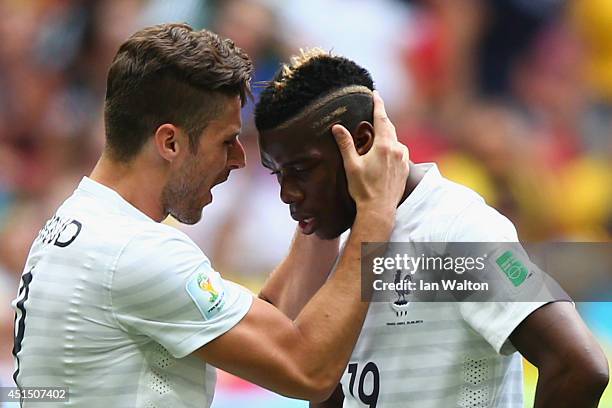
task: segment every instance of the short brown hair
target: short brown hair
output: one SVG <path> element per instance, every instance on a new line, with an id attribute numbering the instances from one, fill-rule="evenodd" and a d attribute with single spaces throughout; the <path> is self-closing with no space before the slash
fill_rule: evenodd
<path id="1" fill-rule="evenodd" d="M 219 95 L 240 96 L 243 106 L 247 96 L 251 96 L 250 83 L 252 71 L 252 64 L 248 56 L 229 39 L 222 39 L 216 34 L 207 30 L 195 30 L 187 24 L 161 24 L 145 28 L 137 32 L 121 45 L 109 69 L 105 102 L 105 121 L 106 149 L 113 159 L 127 161 L 134 157 L 152 134 L 162 123 L 172 123 L 184 129 L 189 136 L 191 151 L 196 152 L 198 138 L 210 120 L 219 113 Z"/>

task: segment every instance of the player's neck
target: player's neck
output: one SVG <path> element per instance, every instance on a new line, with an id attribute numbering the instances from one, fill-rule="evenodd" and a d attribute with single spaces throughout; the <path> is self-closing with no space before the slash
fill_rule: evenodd
<path id="1" fill-rule="evenodd" d="M 414 190 L 419 183 L 423 178 L 426 172 L 426 170 L 417 166 L 412 162 L 409 163 L 410 169 L 408 179 L 407 179 L 405 188 L 404 193 L 398 205 L 401 205 Z"/>
<path id="2" fill-rule="evenodd" d="M 142 164 L 136 159 L 129 163 L 123 163 L 110 159 L 107 155 L 103 154 L 91 173 L 89 177 L 93 180 L 110 188 L 117 192 L 121 197 L 149 217 L 160 223 L 166 216 L 163 211 L 160 200 L 163 183 L 159 182 L 160 176 L 156 174 L 151 169 L 141 170 Z"/>

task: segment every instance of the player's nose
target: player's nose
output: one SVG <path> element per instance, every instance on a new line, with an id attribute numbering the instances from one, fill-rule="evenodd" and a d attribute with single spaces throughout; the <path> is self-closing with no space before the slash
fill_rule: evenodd
<path id="1" fill-rule="evenodd" d="M 236 140 L 232 147 L 229 154 L 228 161 L 228 167 L 232 170 L 244 168 L 246 164 L 246 156 L 244 148 L 240 141 Z"/>
<path id="2" fill-rule="evenodd" d="M 282 179 L 280 182 L 281 191 L 280 189 L 280 197 L 282 201 L 286 204 L 292 204 L 300 202 L 304 200 L 304 195 L 302 191 L 298 188 L 296 184 L 286 179 Z"/>

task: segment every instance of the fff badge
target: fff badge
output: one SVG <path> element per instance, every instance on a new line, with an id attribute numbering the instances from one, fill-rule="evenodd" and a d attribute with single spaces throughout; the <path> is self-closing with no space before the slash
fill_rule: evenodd
<path id="1" fill-rule="evenodd" d="M 187 291 L 205 319 L 209 320 L 219 313 L 223 308 L 225 301 L 225 293 L 222 281 L 219 274 L 214 272 L 209 274 L 202 272 L 198 272 L 189 280 L 186 286 Z"/>

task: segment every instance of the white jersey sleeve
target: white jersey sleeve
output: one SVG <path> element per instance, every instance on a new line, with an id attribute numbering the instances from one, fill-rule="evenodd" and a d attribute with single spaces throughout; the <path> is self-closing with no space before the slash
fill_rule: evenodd
<path id="1" fill-rule="evenodd" d="M 253 295 L 241 286 L 225 280 L 213 269 L 208 259 L 196 245 L 182 233 L 164 225 L 159 225 L 164 231 L 154 228 L 138 234 L 125 245 L 114 266 L 110 292 L 113 311 L 119 325 L 126 331 L 144 341 L 150 339 L 162 345 L 176 358 L 184 357 L 231 329 L 246 315 L 253 301 Z"/>
<path id="2" fill-rule="evenodd" d="M 508 340 L 509 337 L 519 324 L 534 311 L 548 302 L 504 301 L 492 301 L 490 302 L 458 302 L 460 313 L 464 320 L 490 344 L 497 353 L 506 355 L 517 351 Z M 447 242 L 499 242 L 516 243 L 513 245 L 521 254 L 522 259 L 528 259 L 524 250 L 520 244 L 515 227 L 507 218 L 492 208 L 476 202 L 464 210 L 452 226 L 447 235 Z M 525 299 L 523 290 L 531 290 L 530 286 L 526 284 L 513 288 L 517 299 Z"/>

